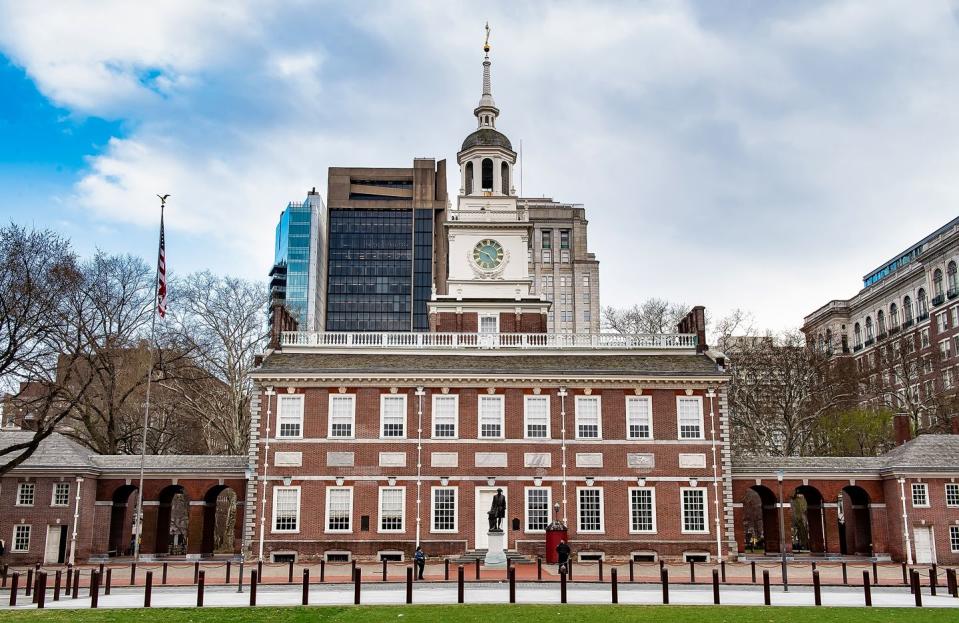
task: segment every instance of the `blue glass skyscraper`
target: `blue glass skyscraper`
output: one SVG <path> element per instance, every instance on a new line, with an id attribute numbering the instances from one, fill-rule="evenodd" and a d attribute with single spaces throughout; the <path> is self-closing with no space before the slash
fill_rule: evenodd
<path id="1" fill-rule="evenodd" d="M 293 316 L 298 319 L 298 329 L 310 331 L 322 329 L 322 291 L 318 279 L 321 245 L 321 233 L 325 228 L 322 219 L 325 213 L 325 205 L 314 188 L 303 202 L 291 202 L 281 214 L 276 228 L 274 265 L 270 273 L 271 301 L 283 303 Z"/>

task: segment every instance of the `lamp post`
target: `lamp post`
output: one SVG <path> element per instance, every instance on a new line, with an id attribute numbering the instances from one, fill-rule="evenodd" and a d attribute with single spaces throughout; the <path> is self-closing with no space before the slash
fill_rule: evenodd
<path id="1" fill-rule="evenodd" d="M 785 531 L 783 501 L 783 486 L 784 472 L 781 468 L 777 473 L 778 489 L 778 495 L 780 544 L 781 562 L 782 576 L 784 592 L 788 592 L 788 581 L 785 542 Z"/>

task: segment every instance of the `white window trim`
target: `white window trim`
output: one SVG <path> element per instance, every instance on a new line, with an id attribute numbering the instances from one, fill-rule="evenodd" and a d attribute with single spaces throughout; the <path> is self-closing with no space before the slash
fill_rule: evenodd
<path id="1" fill-rule="evenodd" d="M 68 507 L 70 502 L 70 490 L 71 486 L 69 482 L 58 482 L 54 484 L 51 493 L 51 507 Z M 65 486 L 67 490 L 66 502 L 62 503 L 56 503 L 56 497 L 57 489 L 62 486 Z"/>
<path id="2" fill-rule="evenodd" d="M 10 549 L 10 553 L 29 553 L 32 543 L 33 530 L 32 529 L 32 524 L 15 524 L 13 527 L 13 531 L 11 536 Z M 24 527 L 28 528 L 27 543 L 26 549 L 20 548 L 18 549 L 16 545 L 17 540 L 16 537 L 18 527 Z"/>
<path id="3" fill-rule="evenodd" d="M 272 504 L 271 533 L 281 533 L 292 534 L 299 533 L 302 525 L 301 486 L 274 486 L 272 490 Z M 297 528 L 293 530 L 287 529 L 276 529 L 277 511 L 277 491 L 296 491 L 297 510 L 296 521 Z"/>
<path id="4" fill-rule="evenodd" d="M 704 419 L 703 396 L 676 396 L 676 413 L 677 439 L 681 441 L 700 440 L 705 439 Z M 699 405 L 699 423 L 700 437 L 682 437 L 680 415 L 680 409 L 679 405 L 681 400 L 696 400 Z"/>
<path id="5" fill-rule="evenodd" d="M 479 395 L 477 399 L 477 439 L 505 439 L 505 394 L 488 394 L 486 395 Z M 484 436 L 482 433 L 482 410 L 481 403 L 485 400 L 492 400 L 495 399 L 500 403 L 499 412 L 500 436 Z"/>
<path id="6" fill-rule="evenodd" d="M 657 533 L 657 515 L 656 492 L 655 487 L 628 487 L 627 492 L 627 502 L 629 534 L 653 534 Z M 652 515 L 652 530 L 634 530 L 632 526 L 632 492 L 639 490 L 647 490 L 651 492 Z"/>
<path id="7" fill-rule="evenodd" d="M 406 486 L 380 486 L 378 495 L 377 533 L 404 533 L 406 530 Z M 401 519 L 401 529 L 382 529 L 383 509 L 383 494 L 385 490 L 397 490 L 401 491 L 402 500 Z"/>
<path id="8" fill-rule="evenodd" d="M 459 424 L 459 394 L 433 394 L 431 405 L 431 438 L 445 440 L 458 440 L 460 431 Z M 436 410 L 436 403 L 438 398 L 448 399 L 452 398 L 454 402 L 454 433 L 452 437 L 436 437 L 436 422 L 435 418 Z"/>
<path id="9" fill-rule="evenodd" d="M 547 493 L 547 526 L 550 522 L 549 519 L 552 512 L 552 488 L 548 486 L 536 486 L 530 487 L 528 486 L 524 488 L 524 525 L 523 523 L 524 532 L 528 534 L 545 534 L 546 530 L 532 530 L 528 528 L 530 516 L 529 509 L 529 492 L 532 490 L 545 490 Z"/>
<path id="10" fill-rule="evenodd" d="M 959 526 L 953 525 L 948 527 L 950 531 L 949 536 L 950 550 L 953 554 L 959 552 L 959 547 L 953 547 L 953 543 L 952 534 L 953 531 L 959 532 Z"/>
<path id="11" fill-rule="evenodd" d="M 24 507 L 31 507 L 35 506 L 36 502 L 36 491 L 37 493 L 36 483 L 23 482 L 18 484 L 16 495 L 16 501 L 15 506 Z M 27 486 L 31 486 L 33 489 L 33 502 L 27 504 L 21 503 L 21 493 L 22 489 Z"/>
<path id="12" fill-rule="evenodd" d="M 448 534 L 458 532 L 458 520 L 460 509 L 458 497 L 458 487 L 454 486 L 432 486 L 430 492 L 430 533 L 437 534 Z M 435 490 L 453 490 L 453 496 L 454 515 L 453 519 L 454 527 L 448 530 L 441 530 L 435 529 Z"/>
<path id="13" fill-rule="evenodd" d="M 574 403 L 574 431 L 575 439 L 580 440 L 603 440 L 603 427 L 602 422 L 603 418 L 602 403 L 602 397 L 599 395 L 576 395 Z M 597 402 L 597 437 L 580 437 L 579 432 L 580 419 L 579 412 L 579 405 L 582 399 L 595 399 Z"/>
<path id="14" fill-rule="evenodd" d="M 927 483 L 912 483 L 910 491 L 911 495 L 912 506 L 915 508 L 929 508 L 930 506 L 929 489 Z M 925 503 L 923 504 L 916 504 L 915 500 L 916 498 L 915 492 L 917 487 L 921 487 L 924 493 Z"/>
<path id="15" fill-rule="evenodd" d="M 380 395 L 380 439 L 404 440 L 407 438 L 408 426 L 408 403 L 406 394 L 395 394 L 388 393 Z M 403 435 L 399 436 L 385 436 L 384 405 L 387 399 L 398 399 L 402 399 L 403 407 Z"/>
<path id="16" fill-rule="evenodd" d="M 525 439 L 547 440 L 551 438 L 551 406 L 550 395 L 524 395 L 524 412 L 523 431 Z M 545 437 L 528 437 L 528 421 L 527 417 L 528 411 L 528 404 L 530 400 L 546 400 L 546 432 Z"/>
<path id="17" fill-rule="evenodd" d="M 481 335 L 495 335 L 500 333 L 500 314 L 482 313 L 478 315 L 477 322 L 477 332 Z M 495 326 L 496 330 L 493 332 L 482 332 L 482 320 L 485 318 L 495 318 Z"/>
<path id="18" fill-rule="evenodd" d="M 626 396 L 626 411 L 625 415 L 626 425 L 626 440 L 651 440 L 655 439 L 653 423 L 653 408 L 651 396 Z M 629 402 L 639 402 L 641 401 L 646 402 L 649 416 L 649 437 L 636 437 L 630 436 L 630 427 Z"/>
<path id="19" fill-rule="evenodd" d="M 955 508 L 959 507 L 959 503 L 949 503 L 949 498 L 948 491 L 951 486 L 957 489 L 957 493 L 959 493 L 959 483 L 946 483 L 944 487 L 944 491 L 946 503 L 947 508 Z"/>
<path id="20" fill-rule="evenodd" d="M 275 429 L 277 439 L 303 439 L 305 417 L 305 396 L 302 394 L 284 394 L 278 396 Z M 281 435 L 281 406 L 283 402 L 292 398 L 300 403 L 299 410 L 299 435 Z"/>
<path id="21" fill-rule="evenodd" d="M 329 396 L 327 414 L 328 426 L 327 437 L 331 439 L 355 439 L 356 433 L 356 394 L 347 394 L 331 393 Z M 350 398 L 351 408 L 351 435 L 347 436 L 338 435 L 336 436 L 332 435 L 333 417 L 333 404 L 334 398 Z"/>
<path id="22" fill-rule="evenodd" d="M 709 508 L 708 487 L 680 487 L 679 500 L 679 515 L 681 534 L 709 534 Z M 704 530 L 688 530 L 685 528 L 684 497 L 686 491 L 701 491 L 703 494 L 703 520 Z"/>
<path id="23" fill-rule="evenodd" d="M 324 533 L 348 534 L 353 532 L 354 493 L 352 486 L 327 486 L 325 492 L 326 501 L 325 506 Z M 333 490 L 345 490 L 349 491 L 349 529 L 329 529 L 330 511 L 330 495 Z"/>
<path id="24" fill-rule="evenodd" d="M 576 522 L 576 534 L 605 534 L 605 506 L 604 491 L 602 487 L 590 487 L 576 487 L 576 503 L 577 507 Z M 581 501 L 580 490 L 598 490 L 599 494 L 600 526 L 599 530 L 581 530 Z"/>

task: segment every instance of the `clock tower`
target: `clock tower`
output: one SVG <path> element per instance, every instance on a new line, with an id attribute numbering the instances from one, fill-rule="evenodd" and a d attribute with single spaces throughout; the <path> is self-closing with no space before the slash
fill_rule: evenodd
<path id="1" fill-rule="evenodd" d="M 518 333 L 543 333 L 546 329 L 546 317 L 550 303 L 532 294 L 528 260 L 531 232 L 528 211 L 518 204 L 513 179 L 517 155 L 506 135 L 495 129 L 499 113 L 492 96 L 491 87 L 488 28 L 484 46 L 483 93 L 473 113 L 477 121 L 477 129 L 466 137 L 457 156 L 460 174 L 460 182 L 456 208 L 449 211 L 445 226 L 448 242 L 447 293 L 433 296 L 429 305 L 431 330 L 442 332 Z"/>

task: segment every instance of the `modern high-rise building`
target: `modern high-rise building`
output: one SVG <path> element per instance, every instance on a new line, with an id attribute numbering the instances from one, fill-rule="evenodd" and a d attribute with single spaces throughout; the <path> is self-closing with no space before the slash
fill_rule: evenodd
<path id="1" fill-rule="evenodd" d="M 303 202 L 290 202 L 282 212 L 276 228 L 274 264 L 270 272 L 271 303 L 282 303 L 297 320 L 300 330 L 322 330 L 323 290 L 321 286 L 319 270 L 321 250 L 324 246 L 321 239 L 325 232 L 324 221 L 325 207 L 321 198 L 314 187 Z"/>
<path id="2" fill-rule="evenodd" d="M 427 306 L 434 284 L 440 287 L 445 283 L 446 243 L 441 226 L 447 209 L 446 160 L 416 158 L 411 168 L 364 168 L 330 167 L 328 181 L 328 243 L 324 263 L 320 268 L 326 294 L 325 331 L 425 331 L 429 329 Z"/>

